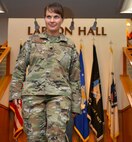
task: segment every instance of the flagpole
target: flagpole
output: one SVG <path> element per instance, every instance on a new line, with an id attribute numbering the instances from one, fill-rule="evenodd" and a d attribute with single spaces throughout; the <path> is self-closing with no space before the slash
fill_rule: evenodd
<path id="1" fill-rule="evenodd" d="M 113 142 L 117 142 L 117 136 L 119 135 L 119 131 L 118 116 L 117 101 L 117 94 L 116 89 L 114 70 L 114 65 L 113 54 L 113 50 L 111 46 L 112 42 L 110 42 L 110 60 L 109 73 L 109 77 L 108 92 L 108 96 L 107 100 L 108 98 L 107 108 L 108 124 L 109 129 L 110 133 L 110 135 L 112 139 Z"/>
<path id="2" fill-rule="evenodd" d="M 76 117 L 74 119 L 74 129 L 78 135 L 81 140 L 81 141 L 86 142 L 88 141 L 89 137 L 89 123 L 88 123 L 89 121 L 87 117 L 87 99 L 86 94 L 85 81 L 84 66 L 83 59 L 82 48 L 82 44 L 80 44 L 80 58 L 79 56 L 80 60 L 80 80 L 81 88 L 82 100 L 81 107 L 82 113 L 78 115 L 76 115 Z M 78 142 L 78 140 L 75 141 Z"/>

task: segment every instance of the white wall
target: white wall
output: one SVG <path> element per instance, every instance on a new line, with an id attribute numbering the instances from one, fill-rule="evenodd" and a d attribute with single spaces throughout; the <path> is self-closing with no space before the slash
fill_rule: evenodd
<path id="1" fill-rule="evenodd" d="M 104 109 L 106 109 L 108 86 L 109 56 L 110 52 L 109 49 L 110 45 L 110 41 L 112 41 L 112 46 L 114 53 L 114 59 L 115 75 L 117 91 L 118 99 L 118 105 L 119 109 L 122 109 L 128 105 L 128 101 L 124 93 L 120 79 L 120 74 L 122 74 L 122 47 L 126 47 L 126 20 L 124 19 L 97 19 L 99 31 L 103 26 L 107 35 L 108 36 L 94 36 L 98 59 L 100 71 L 102 90 Z M 92 61 L 92 52 L 93 40 L 93 36 L 92 34 L 88 35 L 78 35 L 78 29 L 79 25 L 83 30 L 83 27 L 86 27 L 88 33 L 89 28 L 90 28 L 94 21 L 94 19 L 76 19 L 74 20 L 75 24 L 75 30 L 73 31 L 73 35 L 67 34 L 67 37 L 71 38 L 75 43 L 79 51 L 80 44 L 80 40 L 82 40 L 83 46 L 83 54 L 85 67 L 86 85 L 87 90 L 87 94 L 89 93 L 89 89 L 91 73 Z M 21 41 L 23 42 L 28 38 L 27 31 L 27 27 L 30 26 L 33 33 L 34 25 L 34 19 L 9 19 L 8 36 L 8 42 L 12 49 L 11 50 L 11 73 L 12 73 L 15 63 L 15 61 L 19 51 L 19 46 Z M 63 23 L 62 27 L 69 27 L 70 25 L 71 19 L 65 19 L 64 23 Z M 38 23 L 39 23 L 40 27 L 44 26 L 44 20 L 42 19 L 37 19 Z"/>

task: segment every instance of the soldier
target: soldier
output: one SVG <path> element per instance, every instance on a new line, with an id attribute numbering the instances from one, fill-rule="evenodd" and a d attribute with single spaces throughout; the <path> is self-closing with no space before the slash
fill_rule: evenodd
<path id="1" fill-rule="evenodd" d="M 59 33 L 60 26 L 63 23 L 64 17 L 63 7 L 58 3 L 53 3 L 45 7 L 44 11 L 44 15 L 45 23 L 47 28 L 46 32 L 31 36 L 25 43 L 22 48 L 21 52 L 18 56 L 15 68 L 12 77 L 12 81 L 10 87 L 10 101 L 19 102 L 15 100 L 22 99 L 22 114 L 24 122 L 24 130 L 27 135 L 28 142 L 66 142 L 66 138 L 65 133 L 67 124 L 70 118 L 70 113 L 76 114 L 81 112 L 80 105 L 81 101 L 80 84 L 80 72 L 79 57 L 74 43 L 69 39 L 62 34 Z M 25 73 L 28 66 L 28 74 Z"/>

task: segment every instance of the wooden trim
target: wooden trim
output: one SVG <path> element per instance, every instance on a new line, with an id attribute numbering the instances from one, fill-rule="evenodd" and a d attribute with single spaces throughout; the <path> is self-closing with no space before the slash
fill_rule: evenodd
<path id="1" fill-rule="evenodd" d="M 9 142 L 9 109 L 5 106 L 1 104 L 0 105 L 0 141 L 3 142 Z"/>
<path id="2" fill-rule="evenodd" d="M 117 111 L 120 113 L 122 113 L 126 111 L 132 107 L 129 105 L 124 108 L 120 110 Z M 107 113 L 107 111 L 108 110 L 104 109 L 104 113 Z"/>
<path id="3" fill-rule="evenodd" d="M 131 106 L 132 108 L 132 81 L 128 75 L 127 74 L 127 59 L 131 64 L 132 62 L 132 46 L 128 47 L 123 47 L 123 75 L 120 75 L 120 77 L 123 87 L 128 99 Z"/>
<path id="4" fill-rule="evenodd" d="M 132 109 L 130 105 L 121 110 L 118 110 L 119 114 L 118 112 L 119 116 L 118 114 L 119 118 L 119 135 L 117 141 L 118 142 L 127 142 L 132 141 L 132 135 L 131 131 L 132 125 L 132 120 L 131 122 L 132 118 Z M 105 127 L 106 129 L 104 130 L 108 132 L 105 132 L 107 134 L 107 138 L 108 138 L 109 135 L 108 131 L 109 132 L 107 125 L 108 125 L 108 120 L 106 119 Z M 104 111 L 106 115 L 107 110 L 104 110 Z M 107 140 L 107 139 L 105 139 L 106 141 L 109 142 L 110 139 Z"/>
<path id="5" fill-rule="evenodd" d="M 6 66 L 6 74 L 7 76 L 10 75 L 10 54 L 7 55 Z"/>
<path id="6" fill-rule="evenodd" d="M 127 64 L 125 53 L 123 51 L 123 75 L 127 75 L 127 65 L 126 62 Z"/>
<path id="7" fill-rule="evenodd" d="M 8 45 L 8 41 L 6 39 L 5 43 L 4 43 L 0 46 L 4 47 L 7 47 Z"/>
<path id="8" fill-rule="evenodd" d="M 125 54 L 125 55 L 130 62 L 132 62 L 132 45 L 131 47 L 123 48 L 123 50 Z"/>
<path id="9" fill-rule="evenodd" d="M 10 53 L 10 49 L 12 48 L 9 47 L 1 47 L 1 49 L 5 49 L 0 57 L 0 63 L 3 61 L 6 56 Z"/>
<path id="10" fill-rule="evenodd" d="M 119 126 L 120 132 L 117 142 L 127 142 L 132 141 L 132 134 L 130 132 L 132 123 L 131 119 L 132 115 L 131 111 L 132 109 L 130 106 L 130 105 L 125 108 L 121 110 L 119 110 Z M 102 141 L 107 142 L 112 142 L 112 141 L 109 135 L 108 122 L 106 114 L 107 110 L 104 110 L 105 122 L 105 131 L 104 140 Z M 9 119 L 10 123 L 9 124 L 11 128 L 9 130 L 9 141 L 14 142 L 16 141 L 13 138 L 13 118 L 11 118 L 11 115 Z M 27 142 L 26 138 L 26 134 L 23 132 L 18 138 L 18 142 Z M 74 131 L 73 132 L 73 137 L 72 142 L 82 142 L 79 138 L 77 134 L 76 135 Z M 94 133 L 91 132 L 90 135 L 89 140 L 86 142 L 96 142 Z M 1 104 L 0 103 L 0 108 L 2 108 L 3 112 L 5 109 L 7 113 L 9 109 L 9 108 Z M 8 137 L 8 132 L 6 136 L 4 134 L 4 138 L 7 137 Z M 2 141 L 3 139 L 3 135 L 2 135 L 1 139 Z M 1 127 L 0 127 L 1 130 L 3 128 Z M 5 142 L 7 141 L 3 141 L 1 142 Z M 1 115 L 2 117 L 4 116 L 2 115 Z M 8 119 L 8 116 L 7 117 Z"/>
<path id="11" fill-rule="evenodd" d="M 4 94 L 5 91 L 11 80 L 11 75 L 9 75 L 4 77 L 3 77 L 2 81 L 0 82 L 2 82 L 0 86 L 0 100 Z"/>
<path id="12" fill-rule="evenodd" d="M 122 109 L 123 110 L 118 110 L 120 114 L 121 113 L 128 111 L 127 110 L 131 108 L 131 106 L 129 104 L 128 106 Z"/>
<path id="13" fill-rule="evenodd" d="M 131 122 L 132 118 L 132 109 L 129 105 L 129 107 L 127 107 L 120 112 L 119 114 L 121 118 L 121 122 L 120 123 L 121 127 L 120 132 L 123 132 L 121 133 L 122 135 L 122 142 L 127 142 L 132 141 L 132 135 L 131 131 L 132 125 L 132 120 Z"/>
<path id="14" fill-rule="evenodd" d="M 130 103 L 130 104 L 132 108 L 132 82 L 129 77 L 128 75 L 120 75 L 120 78 L 124 89 Z"/>
<path id="15" fill-rule="evenodd" d="M 2 104 L 0 104 L 0 108 L 2 108 L 6 110 L 9 110 L 9 107 L 7 107 Z"/>

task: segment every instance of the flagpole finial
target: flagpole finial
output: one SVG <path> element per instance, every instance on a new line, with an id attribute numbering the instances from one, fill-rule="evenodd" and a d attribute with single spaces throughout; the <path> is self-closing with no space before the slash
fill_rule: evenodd
<path id="1" fill-rule="evenodd" d="M 83 47 L 83 39 L 81 37 L 80 42 L 80 51 Z"/>
<path id="2" fill-rule="evenodd" d="M 97 26 L 97 18 L 95 18 L 95 20 L 92 26 L 91 27 L 92 30 L 96 30 Z"/>
<path id="3" fill-rule="evenodd" d="M 80 50 L 82 50 L 82 43 L 80 43 Z"/>
<path id="4" fill-rule="evenodd" d="M 73 17 L 69 28 L 72 32 L 75 28 L 74 24 L 75 26 L 74 21 L 74 20 Z"/>
<path id="5" fill-rule="evenodd" d="M 111 53 L 113 54 L 113 50 L 112 46 L 113 42 L 111 41 L 108 43 L 110 44 L 110 48 L 109 48 Z"/>
<path id="6" fill-rule="evenodd" d="M 35 33 L 39 33 L 40 26 L 39 25 L 35 17 L 34 19 L 34 23 Z"/>
<path id="7" fill-rule="evenodd" d="M 95 40 L 94 35 L 92 41 L 93 39 L 93 46 L 95 44 Z"/>

